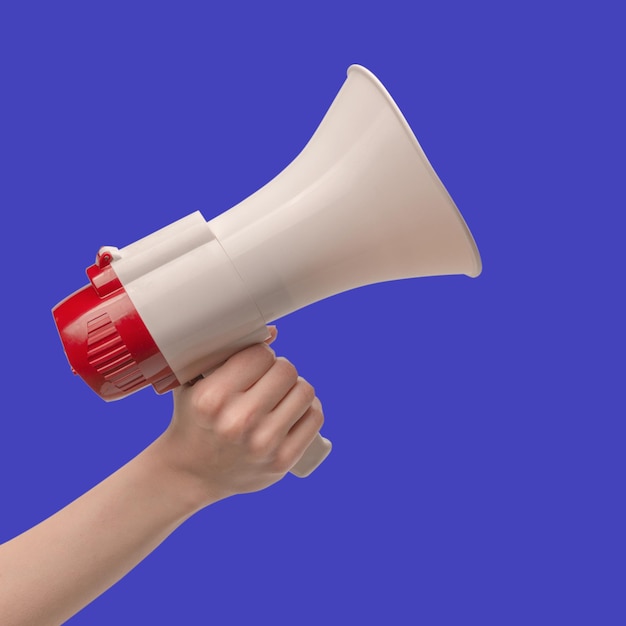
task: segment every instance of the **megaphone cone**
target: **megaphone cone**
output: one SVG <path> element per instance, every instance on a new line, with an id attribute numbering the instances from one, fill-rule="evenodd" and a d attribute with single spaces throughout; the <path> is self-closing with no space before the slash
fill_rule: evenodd
<path id="1" fill-rule="evenodd" d="M 53 313 L 70 364 L 100 396 L 108 400 L 120 398 L 151 383 L 159 393 L 203 375 L 244 347 L 267 339 L 266 324 L 316 301 L 364 285 L 412 277 L 459 274 L 475 277 L 482 271 L 480 257 L 472 235 L 395 103 L 377 78 L 364 67 L 352 65 L 345 82 L 312 138 L 294 161 L 273 180 L 239 204 L 207 223 L 198 211 L 122 249 L 102 248 L 88 274 L 91 283 L 56 306 Z M 330 451 L 330 443 L 319 436 L 293 471 L 298 475 L 308 475 Z"/>
<path id="2" fill-rule="evenodd" d="M 378 79 L 362 66 L 354 65 L 349 68 L 347 79 L 315 133 L 298 157 L 273 180 L 238 205 L 209 222 L 209 226 L 221 243 L 250 290 L 265 319 L 274 320 L 313 302 L 359 286 L 402 278 L 451 274 L 479 275 L 481 268 L 480 257 L 472 236 L 457 208 L 434 171 L 402 114 Z"/>

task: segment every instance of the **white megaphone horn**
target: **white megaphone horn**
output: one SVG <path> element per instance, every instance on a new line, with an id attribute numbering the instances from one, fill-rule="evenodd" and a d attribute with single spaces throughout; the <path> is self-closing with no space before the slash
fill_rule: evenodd
<path id="1" fill-rule="evenodd" d="M 454 274 L 479 275 L 481 260 L 472 235 L 395 103 L 377 78 L 363 67 L 352 65 L 345 82 L 312 138 L 297 158 L 275 178 L 247 199 L 207 223 L 198 211 L 124 248 L 102 247 L 93 266 L 86 269 L 90 283 L 61 302 L 52 311 L 70 366 L 105 400 L 118 399 L 151 384 L 159 394 L 209 372 L 239 350 L 268 338 L 267 324 L 309 304 L 360 286 L 404 278 Z M 330 452 L 330 442 L 319 435 L 291 471 L 298 476 L 307 476 Z"/>

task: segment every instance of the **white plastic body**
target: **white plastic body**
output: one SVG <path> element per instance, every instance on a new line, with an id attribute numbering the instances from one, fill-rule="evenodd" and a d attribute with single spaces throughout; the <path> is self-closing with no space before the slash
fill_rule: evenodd
<path id="1" fill-rule="evenodd" d="M 348 77 L 313 137 L 297 158 L 273 180 L 244 201 L 207 223 L 198 211 L 113 254 L 113 268 L 178 381 L 185 382 L 207 372 L 244 347 L 267 339 L 266 324 L 316 301 L 364 285 L 410 277 L 461 274 L 476 276 L 481 272 L 480 256 L 471 234 L 457 208 L 434 171 L 400 111 L 379 81 L 366 69 L 356 65 L 348 69 Z M 302 475 L 309 474 L 330 451 L 330 443 L 320 436 L 302 461 Z"/>
<path id="2" fill-rule="evenodd" d="M 248 289 L 201 214 L 196 212 L 122 249 L 112 263 L 117 275 L 163 356 L 180 382 L 187 382 L 219 365 L 236 352 L 249 345 L 263 341 L 269 337 L 266 323 L 251 297 Z"/>

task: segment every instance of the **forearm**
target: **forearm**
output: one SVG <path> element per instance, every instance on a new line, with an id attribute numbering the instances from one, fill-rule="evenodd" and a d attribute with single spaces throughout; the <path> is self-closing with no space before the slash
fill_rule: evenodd
<path id="1" fill-rule="evenodd" d="M 210 376 L 192 385 L 174 389 L 174 413 L 168 429 L 148 448 L 100 484 L 53 516 L 0 547 L 0 626 L 56 626 L 64 622 L 120 579 L 156 547 L 185 520 L 198 510 L 222 498 L 263 489 L 280 480 L 302 456 L 323 425 L 323 412 L 313 389 L 286 359 L 278 359 L 268 346 L 259 344 L 236 354 Z"/>
<path id="2" fill-rule="evenodd" d="M 187 518 L 209 502 L 200 500 L 191 490 L 187 480 L 168 466 L 167 455 L 162 454 L 161 439 L 94 488 L 48 519 L 0 547 L 0 623 L 4 626 L 27 626 L 59 625 L 115 583 L 152 551 Z"/>

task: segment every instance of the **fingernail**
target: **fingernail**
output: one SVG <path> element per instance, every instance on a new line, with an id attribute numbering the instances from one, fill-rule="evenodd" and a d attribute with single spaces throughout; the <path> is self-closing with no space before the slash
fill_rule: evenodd
<path id="1" fill-rule="evenodd" d="M 265 341 L 268 345 L 273 342 L 276 338 L 278 333 L 277 327 L 273 325 L 268 325 L 267 328 L 270 335 Z"/>

